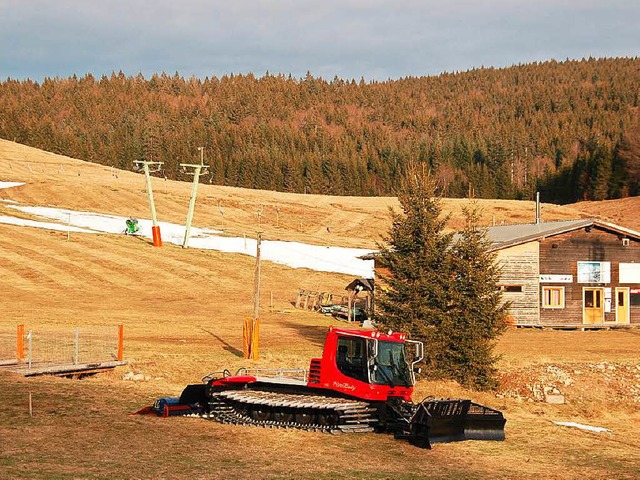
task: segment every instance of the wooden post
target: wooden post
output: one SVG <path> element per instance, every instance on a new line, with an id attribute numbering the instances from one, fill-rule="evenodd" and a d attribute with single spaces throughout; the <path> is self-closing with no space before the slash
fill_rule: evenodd
<path id="1" fill-rule="evenodd" d="M 16 349 L 16 358 L 18 362 L 22 362 L 24 358 L 24 323 L 17 326 Z"/>
<path id="2" fill-rule="evenodd" d="M 199 165 L 195 164 L 180 164 L 184 169 L 189 168 L 194 168 L 193 175 L 194 177 L 192 191 L 187 215 L 185 233 L 182 248 L 188 248 L 191 225 L 194 212 L 199 180 L 202 170 L 207 168 L 203 164 L 204 147 L 198 147 L 200 154 L 200 159 L 201 161 Z"/>
<path id="3" fill-rule="evenodd" d="M 254 307 L 253 318 L 245 318 L 243 326 L 243 353 L 245 358 L 256 360 L 259 358 L 259 318 L 260 296 L 260 271 L 261 237 L 261 232 L 258 232 L 257 237 L 256 265 L 254 279 Z"/>
<path id="4" fill-rule="evenodd" d="M 123 331 L 123 326 L 122 324 L 118 326 L 118 343 L 117 358 L 119 361 L 123 361 L 123 336 L 124 338 Z"/>
<path id="5" fill-rule="evenodd" d="M 295 308 L 301 308 L 301 303 L 302 297 L 304 294 L 304 290 L 299 290 L 298 295 L 296 299 Z"/>
<path id="6" fill-rule="evenodd" d="M 200 175 L 202 166 L 197 166 L 195 167 L 193 184 L 187 216 L 186 222 L 185 233 L 182 247 L 187 249 L 190 237 L 190 231 L 194 212 Z"/>
<path id="7" fill-rule="evenodd" d="M 261 232 L 258 232 L 257 237 L 257 241 L 256 262 L 254 280 L 254 313 L 253 317 L 255 321 L 259 316 L 260 296 L 260 267 L 261 245 Z"/>
<path id="8" fill-rule="evenodd" d="M 251 337 L 250 358 L 256 360 L 259 358 L 259 316 L 260 300 L 261 252 L 261 232 L 257 232 L 257 239 L 256 262 L 254 285 L 254 312 L 251 333 Z"/>
<path id="9" fill-rule="evenodd" d="M 28 401 L 29 415 L 32 416 L 33 416 L 32 396 L 32 395 L 31 391 L 30 393 L 29 391 L 28 397 Z"/>
<path id="10" fill-rule="evenodd" d="M 153 246 L 158 247 L 162 247 L 162 242 L 160 228 L 157 222 L 157 217 L 153 195 L 151 179 L 150 175 L 151 171 L 149 167 L 151 164 L 153 167 L 155 172 L 159 171 L 164 162 L 133 161 L 138 168 L 141 164 L 145 174 L 146 184 L 148 196 L 152 219 L 152 232 Z"/>

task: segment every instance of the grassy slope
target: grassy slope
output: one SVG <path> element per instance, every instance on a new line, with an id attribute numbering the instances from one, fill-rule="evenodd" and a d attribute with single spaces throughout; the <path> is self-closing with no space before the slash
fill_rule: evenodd
<path id="1" fill-rule="evenodd" d="M 242 318 L 250 313 L 254 261 L 248 257 L 167 246 L 156 250 L 145 241 L 128 237 L 71 234 L 0 225 L 0 334 L 9 339 L 18 322 L 34 330 L 67 331 L 75 325 L 126 325 L 125 355 L 132 365 L 117 372 L 81 381 L 50 378 L 26 379 L 0 373 L 0 468 L 3 478 L 490 478 L 635 478 L 639 472 L 640 454 L 636 440 L 640 414 L 632 399 L 613 399 L 621 385 L 583 374 L 566 393 L 568 404 L 556 406 L 469 392 L 447 382 L 419 383 L 416 395 L 463 396 L 506 410 L 508 439 L 505 443 L 470 442 L 437 446 L 432 452 L 420 451 L 385 435 L 331 435 L 227 426 L 194 419 L 162 419 L 126 416 L 159 395 L 171 395 L 209 371 L 250 365 L 239 357 Z M 387 228 L 386 209 L 394 199 L 341 198 L 282 194 L 204 185 L 193 222 L 199 226 L 219 226 L 218 199 L 225 208 L 225 225 L 232 233 L 255 232 L 255 213 L 260 203 L 264 204 L 263 226 L 267 237 L 356 246 L 373 246 L 372 237 Z M 119 171 L 116 179 L 108 169 L 0 141 L 0 180 L 29 182 L 23 187 L 0 191 L 0 197 L 36 205 L 50 205 L 124 215 L 148 216 L 143 177 Z M 324 331 L 332 321 L 320 315 L 292 310 L 291 303 L 298 288 L 342 291 L 350 276 L 289 269 L 265 262 L 263 269 L 262 357 L 256 366 L 306 366 L 310 357 L 320 355 Z M 571 370 L 576 365 L 605 361 L 636 365 L 640 336 L 634 332 L 556 332 L 519 330 L 507 332 L 498 345 L 502 373 L 520 372 L 549 363 Z M 160 219 L 183 222 L 190 191 L 189 185 L 157 180 L 154 184 Z M 530 202 L 486 202 L 486 218 L 525 218 L 534 210 Z M 573 420 L 611 428 L 615 433 L 600 435 L 554 426 L 551 420 Z M 546 218 L 576 218 L 576 210 L 545 205 Z M 152 380 L 136 383 L 120 379 L 128 369 L 144 372 Z M 445 200 L 445 210 L 454 211 L 464 202 Z M 34 416 L 29 418 L 27 407 L 28 392 L 33 394 Z M 269 292 L 273 292 L 274 312 L 268 312 Z M 280 207 L 279 225 L 274 224 L 275 205 Z"/>

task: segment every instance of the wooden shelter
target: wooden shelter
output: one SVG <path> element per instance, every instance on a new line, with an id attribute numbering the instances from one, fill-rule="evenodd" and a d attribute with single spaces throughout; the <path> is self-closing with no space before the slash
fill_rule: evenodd
<path id="1" fill-rule="evenodd" d="M 356 298 L 359 294 L 363 292 L 367 295 L 366 297 L 365 311 L 368 318 L 372 316 L 374 292 L 374 280 L 372 279 L 358 278 L 349 283 L 345 288 L 349 293 L 348 298 L 348 321 L 354 321 L 354 309 Z"/>

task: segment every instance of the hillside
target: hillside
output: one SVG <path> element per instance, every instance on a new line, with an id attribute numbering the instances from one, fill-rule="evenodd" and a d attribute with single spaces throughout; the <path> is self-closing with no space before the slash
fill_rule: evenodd
<path id="1" fill-rule="evenodd" d="M 212 171 L 213 184 L 302 193 L 344 195 L 392 195 L 410 160 L 428 163 L 437 177 L 443 196 L 461 198 L 472 192 L 480 198 L 531 199 L 537 188 L 545 191 L 547 200 L 565 203 L 580 200 L 598 200 L 639 194 L 640 159 L 626 147 L 638 143 L 638 95 L 640 83 L 640 58 L 592 59 L 578 61 L 544 62 L 499 69 L 487 68 L 435 76 L 365 83 L 335 78 L 330 81 L 308 75 L 302 79 L 268 74 L 258 78 L 251 74 L 198 79 L 164 75 L 126 77 L 122 72 L 96 79 L 92 76 L 46 79 L 41 83 L 8 79 L 0 83 L 0 137 L 92 162 L 130 170 L 137 159 L 165 161 L 163 174 L 170 179 L 187 179 L 178 164 L 198 160 L 197 146 L 205 147 L 204 156 Z"/>
<path id="2" fill-rule="evenodd" d="M 293 194 L 204 184 L 200 186 L 193 224 L 202 227 L 223 228 L 228 235 L 254 236 L 258 226 L 258 211 L 261 209 L 260 226 L 265 238 L 300 241 L 315 244 L 375 248 L 375 244 L 389 228 L 388 207 L 400 208 L 395 197 L 357 197 Z M 31 205 L 42 205 L 144 218 L 150 218 L 144 175 L 80 161 L 0 139 L 0 176 L 3 181 L 19 181 L 27 184 L 10 190 L 0 190 L 0 197 Z M 184 224 L 192 186 L 188 183 L 153 178 L 154 197 L 159 219 Z M 483 222 L 487 225 L 505 223 L 525 223 L 535 220 L 535 203 L 527 201 L 490 200 L 476 199 L 483 212 Z M 578 218 L 585 215 L 573 207 L 543 204 L 542 214 L 545 221 Z M 470 202 L 464 199 L 443 199 L 443 212 L 452 215 L 448 227 L 455 229 L 462 227 L 461 209 Z"/>
<path id="3" fill-rule="evenodd" d="M 264 261 L 262 268 L 261 359 L 251 362 L 241 359 L 242 320 L 252 313 L 253 257 L 165 245 L 155 249 L 145 239 L 116 235 L 56 232 L 0 223 L 0 357 L 14 353 L 16 325 L 23 323 L 39 339 L 43 334 L 61 335 L 75 328 L 124 325 L 126 367 L 82 381 L 43 377 L 26 379 L 0 370 L 0 439 L 0 469 L 3 479 L 77 478 L 274 479 L 393 479 L 437 478 L 584 479 L 637 478 L 640 453 L 636 440 L 640 389 L 639 331 L 565 332 L 510 329 L 499 341 L 501 389 L 494 393 L 471 392 L 449 382 L 418 382 L 415 400 L 428 396 L 470 398 L 503 411 L 508 421 L 505 442 L 463 442 L 438 445 L 428 452 L 381 434 L 341 435 L 224 425 L 195 418 L 163 419 L 128 415 L 160 396 L 178 395 L 185 384 L 198 382 L 208 372 L 242 367 L 307 367 L 309 359 L 320 354 L 326 328 L 339 322 L 316 313 L 295 310 L 291 303 L 299 288 L 342 292 L 350 276 L 286 267 Z M 229 233 L 255 232 L 255 210 L 264 204 L 263 228 L 268 236 L 339 245 L 372 246 L 374 237 L 387 228 L 386 209 L 395 199 L 286 194 L 204 184 L 199 196 L 194 225 L 218 226 L 217 201 L 221 200 Z M 0 215 L 15 214 L 6 201 L 127 215 L 148 216 L 143 176 L 79 161 L 4 141 L 0 142 L 0 181 L 22 181 L 26 185 L 0 190 Z M 191 191 L 189 184 L 161 179 L 153 180 L 160 218 L 182 223 Z M 507 221 L 532 218 L 532 202 L 483 201 L 486 220 Z M 544 206 L 544 216 L 570 219 L 581 213 L 577 207 Z M 611 430 L 604 434 L 557 426 L 554 421 L 574 421 Z M 539 400 L 546 387 L 560 390 L 567 403 L 555 406 Z M 457 213 L 462 200 L 444 200 L 445 210 Z M 143 381 L 124 380 L 128 371 L 142 375 Z M 281 205 L 279 226 L 273 222 L 274 205 Z M 33 399 L 33 416 L 29 416 L 28 397 Z"/>

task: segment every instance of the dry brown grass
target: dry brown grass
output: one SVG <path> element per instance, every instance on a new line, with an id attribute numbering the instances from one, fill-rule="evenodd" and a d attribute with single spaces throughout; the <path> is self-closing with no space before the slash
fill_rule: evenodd
<path id="1" fill-rule="evenodd" d="M 396 197 L 349 197 L 294 194 L 209 185 L 203 178 L 194 218 L 194 226 L 224 228 L 231 235 L 256 235 L 258 210 L 262 204 L 261 228 L 267 239 L 296 240 L 318 244 L 372 248 L 389 227 L 388 207 L 399 208 Z M 0 178 L 4 181 L 26 181 L 26 186 L 0 192 L 0 198 L 9 198 L 29 205 L 45 205 L 144 218 L 150 218 L 143 175 L 104 167 L 45 152 L 0 139 Z M 191 184 L 154 178 L 153 187 L 159 220 L 184 223 L 191 189 Z M 527 201 L 490 200 L 478 199 L 478 204 L 483 210 L 483 221 L 486 225 L 505 223 L 525 223 L 535 220 L 535 203 Z M 545 220 L 560 220 L 582 217 L 583 213 L 571 207 L 543 204 L 542 213 Z M 443 212 L 451 215 L 450 228 L 462 227 L 462 207 L 470 205 L 466 199 L 443 199 Z M 224 217 L 220 214 L 218 203 L 223 208 Z"/>
<path id="2" fill-rule="evenodd" d="M 465 396 L 504 410 L 507 418 L 507 442 L 468 442 L 435 446 L 433 451 L 422 451 L 385 435 L 332 435 L 228 426 L 202 420 L 182 418 L 168 420 L 127 415 L 161 395 L 177 395 L 186 383 L 195 382 L 209 371 L 251 365 L 240 358 L 242 317 L 250 314 L 254 260 L 250 257 L 166 246 L 158 250 L 142 239 L 114 236 L 58 233 L 0 224 L 0 332 L 13 332 L 20 322 L 33 329 L 66 330 L 76 325 L 125 325 L 125 356 L 131 364 L 116 372 L 80 381 L 51 378 L 26 379 L 6 374 L 0 374 L 0 469 L 2 478 L 380 478 L 564 478 L 638 478 L 640 454 L 636 439 L 640 416 L 633 400 L 611 403 L 596 382 L 583 375 L 575 390 L 567 391 L 567 404 L 557 406 L 470 392 L 448 382 L 419 382 L 416 396 Z M 279 228 L 264 214 L 266 236 L 341 245 L 372 246 L 375 235 L 387 228 L 386 207 L 396 200 L 290 195 L 205 185 L 196 210 L 195 225 L 218 227 L 217 200 L 223 201 L 227 225 L 232 232 L 253 231 L 257 205 L 281 206 Z M 35 205 L 49 205 L 123 215 L 148 216 L 143 177 L 120 171 L 116 180 L 108 169 L 49 154 L 7 142 L 0 142 L 0 180 L 30 182 L 22 187 L 0 191 L 0 197 Z M 310 358 L 321 353 L 324 332 L 333 321 L 317 314 L 293 310 L 291 303 L 298 288 L 342 291 L 350 276 L 291 269 L 265 262 L 263 266 L 261 358 L 255 366 L 306 367 Z M 501 372 L 517 372 L 539 364 L 554 363 L 567 367 L 586 362 L 637 363 L 640 335 L 634 332 L 568 332 L 512 330 L 498 344 Z M 159 180 L 155 184 L 160 220 L 183 222 L 189 195 L 189 185 Z M 483 202 L 506 219 L 534 211 L 529 202 Z M 613 434 L 594 434 L 553 425 L 552 420 L 570 420 L 611 428 Z M 139 371 L 152 378 L 147 382 L 123 381 L 122 374 L 129 370 Z M 557 207 L 559 218 L 576 217 L 574 210 Z M 34 417 L 27 415 L 28 392 L 33 395 Z M 446 208 L 456 210 L 464 201 L 445 201 Z M 274 298 L 274 312 L 268 310 L 270 291 Z"/>
<path id="3" fill-rule="evenodd" d="M 637 214 L 640 212 L 640 197 L 629 197 L 623 199 L 602 201 L 582 202 L 575 204 L 574 207 L 585 213 L 595 217 L 621 225 L 640 232 L 640 215 Z"/>

